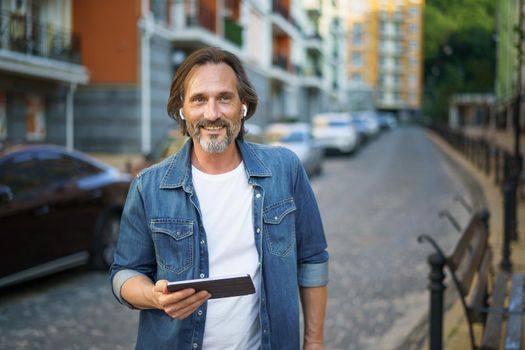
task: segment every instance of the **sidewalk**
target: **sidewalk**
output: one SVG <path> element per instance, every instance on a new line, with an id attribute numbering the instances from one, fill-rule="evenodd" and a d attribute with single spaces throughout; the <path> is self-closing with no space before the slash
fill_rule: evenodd
<path id="1" fill-rule="evenodd" d="M 494 267 L 494 271 L 500 271 L 499 265 L 502 259 L 503 225 L 503 199 L 500 188 L 495 185 L 493 176 L 488 177 L 466 158 L 455 150 L 438 136 L 432 132 L 428 131 L 427 135 L 440 149 L 456 162 L 476 180 L 483 189 L 485 198 L 491 215 L 490 222 L 490 236 L 489 240 L 494 253 L 493 263 Z M 445 314 L 443 330 L 444 342 L 444 349 L 449 350 L 459 350 L 470 349 L 470 341 L 467 322 L 459 299 L 457 299 L 452 307 Z M 511 251 L 511 259 L 513 266 L 513 270 L 525 273 L 525 201 L 518 199 L 518 235 L 520 239 L 512 244 Z M 481 337 L 481 326 L 476 325 L 475 331 L 476 341 L 478 345 Z M 507 139 L 501 139 L 498 143 L 502 145 L 512 144 Z M 421 349 L 428 350 L 428 344 L 425 344 Z"/>

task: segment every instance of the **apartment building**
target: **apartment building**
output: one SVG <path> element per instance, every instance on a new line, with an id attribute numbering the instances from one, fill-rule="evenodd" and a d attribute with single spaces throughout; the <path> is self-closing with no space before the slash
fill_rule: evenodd
<path id="1" fill-rule="evenodd" d="M 422 52 L 423 14 L 424 0 L 373 0 L 364 2 L 359 0 L 349 0 L 344 2 L 343 12 L 348 15 L 345 19 L 346 29 L 349 33 L 347 46 L 348 58 L 347 76 L 349 83 L 350 102 L 353 109 L 367 109 L 374 108 L 379 110 L 393 112 L 402 117 L 406 116 L 417 115 L 420 109 L 422 96 L 422 75 L 423 59 Z"/>
<path id="2" fill-rule="evenodd" d="M 266 0 L 262 1 L 232 0 L 187 0 L 183 1 L 163 0 L 74 0 L 73 27 L 83 38 L 81 56 L 91 75 L 90 84 L 78 89 L 76 97 L 76 145 L 81 149 L 94 152 L 114 152 L 147 153 L 167 129 L 176 125 L 167 116 L 166 107 L 172 76 L 179 65 L 194 50 L 207 46 L 218 46 L 239 55 L 258 93 L 260 100 L 257 112 L 252 121 L 261 125 L 272 121 L 290 117 L 307 120 L 317 112 L 337 108 L 341 95 L 339 91 L 344 84 L 344 78 L 337 69 L 343 68 L 341 48 L 342 32 L 338 0 Z"/>
<path id="3" fill-rule="evenodd" d="M 81 63 L 79 50 L 82 44 L 81 37 L 72 33 L 72 0 L 0 0 L 0 144 L 11 144 L 23 142 L 49 142 L 74 147 L 74 121 L 75 117 L 74 98 L 77 87 L 87 83 L 89 79 L 88 70 Z"/>

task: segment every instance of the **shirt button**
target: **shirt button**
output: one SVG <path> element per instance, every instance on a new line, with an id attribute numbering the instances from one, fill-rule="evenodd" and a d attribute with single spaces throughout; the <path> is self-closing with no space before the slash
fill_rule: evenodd
<path id="1" fill-rule="evenodd" d="M 201 240 L 200 243 L 202 246 L 205 242 L 205 240 Z"/>
<path id="2" fill-rule="evenodd" d="M 260 228 L 257 228 L 256 231 L 258 233 L 260 233 Z"/>
<path id="3" fill-rule="evenodd" d="M 204 278 L 205 276 L 202 272 L 200 275 L 200 278 Z"/>
<path id="4" fill-rule="evenodd" d="M 255 197 L 259 199 L 261 196 L 258 192 Z"/>
<path id="5" fill-rule="evenodd" d="M 199 310 L 198 312 L 198 316 L 202 316 L 203 313 L 202 310 Z"/>
<path id="6" fill-rule="evenodd" d="M 278 220 L 278 217 L 276 216 L 275 215 L 274 220 Z"/>
<path id="7" fill-rule="evenodd" d="M 193 348 L 197 348 L 198 346 L 198 344 L 197 343 L 193 343 Z"/>

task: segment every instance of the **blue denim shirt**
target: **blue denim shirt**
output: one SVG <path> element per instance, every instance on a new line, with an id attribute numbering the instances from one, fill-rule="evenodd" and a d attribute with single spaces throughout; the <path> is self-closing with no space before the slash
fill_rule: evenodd
<path id="1" fill-rule="evenodd" d="M 255 241 L 261 270 L 260 301 L 259 315 L 262 332 L 261 349 L 300 349 L 298 287 L 316 287 L 328 284 L 328 259 L 327 246 L 320 216 L 315 198 L 299 159 L 290 150 L 237 141 L 249 182 L 253 187 L 253 218 Z M 128 304 L 120 297 L 120 288 L 128 278 L 141 274 L 148 276 L 154 282 L 161 279 L 175 281 L 208 277 L 209 273 L 207 239 L 200 214 L 199 205 L 192 183 L 190 152 L 192 144 L 190 139 L 179 153 L 141 172 L 132 182 L 122 217 L 119 241 L 111 273 L 114 294 L 121 303 Z M 173 319 L 161 310 L 141 310 L 136 349 L 201 349 L 206 313 L 206 303 L 190 316 L 183 320 Z"/>

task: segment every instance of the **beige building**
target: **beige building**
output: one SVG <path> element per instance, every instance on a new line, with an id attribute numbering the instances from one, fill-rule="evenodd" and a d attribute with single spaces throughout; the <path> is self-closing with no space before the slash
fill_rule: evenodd
<path id="1" fill-rule="evenodd" d="M 344 5 L 343 12 L 347 14 L 345 21 L 347 33 L 347 55 L 348 59 L 347 74 L 349 92 L 353 109 L 373 108 L 386 111 L 391 111 L 401 116 L 408 116 L 417 114 L 421 106 L 422 92 L 422 69 L 423 65 L 422 44 L 424 0 L 371 0 L 366 2 L 358 0 L 349 0 L 341 3 Z"/>

